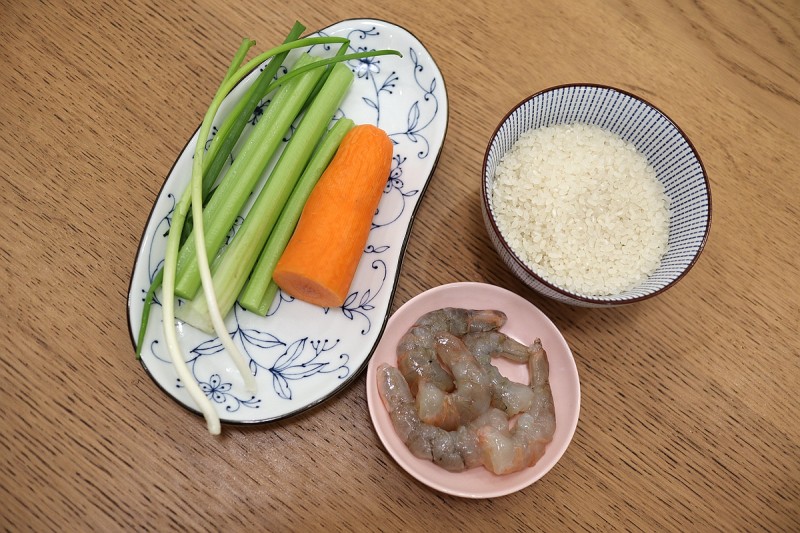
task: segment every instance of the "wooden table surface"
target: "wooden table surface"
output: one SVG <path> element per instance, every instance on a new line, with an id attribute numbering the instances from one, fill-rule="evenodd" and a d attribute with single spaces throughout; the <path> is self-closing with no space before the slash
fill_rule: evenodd
<path id="1" fill-rule="evenodd" d="M 13 531 L 90 530 L 375 530 L 796 530 L 800 527 L 800 275 L 798 271 L 800 169 L 800 5 L 795 0 L 720 2 L 665 1 L 507 2 L 493 6 L 474 0 L 428 2 L 297 1 L 188 2 L 5 2 L 0 6 L 0 120 L 2 312 L 2 384 L 0 388 L 0 528 Z M 364 374 L 331 401 L 298 417 L 257 428 L 226 427 L 221 438 L 210 437 L 201 418 L 186 411 L 153 384 L 134 357 L 126 320 L 128 283 L 139 239 L 151 206 L 177 154 L 198 125 L 234 49 L 244 35 L 258 40 L 261 49 L 280 41 L 296 18 L 313 30 L 353 16 L 378 18 L 404 25 L 426 45 L 442 69 L 449 95 L 449 129 L 440 161 L 414 222 L 392 310 L 426 289 L 454 281 L 480 281 L 511 289 L 541 309 L 561 329 L 575 356 L 583 388 L 580 420 L 572 444 L 555 468 L 533 486 L 503 498 L 470 501 L 436 493 L 407 475 L 383 449 L 368 416 Z M 545 87 L 572 82 L 606 83 L 641 95 L 669 114 L 690 137 L 705 163 L 713 196 L 713 223 L 707 247 L 689 276 L 658 298 L 611 311 L 574 308 L 539 297 L 511 275 L 492 248 L 482 225 L 479 204 L 480 169 L 487 141 L 503 114 L 521 99 Z"/>

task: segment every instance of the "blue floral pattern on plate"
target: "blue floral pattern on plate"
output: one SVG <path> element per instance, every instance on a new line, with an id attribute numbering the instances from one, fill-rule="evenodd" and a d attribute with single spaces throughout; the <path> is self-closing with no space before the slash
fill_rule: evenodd
<path id="1" fill-rule="evenodd" d="M 386 131 L 395 145 L 391 171 L 360 263 L 346 301 L 341 308 L 318 308 L 279 292 L 266 317 L 256 316 L 236 306 L 226 321 L 231 337 L 247 358 L 259 386 L 257 395 L 245 393 L 242 380 L 218 339 L 179 322 L 175 325 L 191 373 L 217 409 L 223 422 L 252 424 L 282 419 L 308 409 L 338 393 L 364 369 L 383 331 L 397 282 L 403 253 L 418 204 L 433 172 L 445 138 L 448 118 L 447 96 L 441 72 L 423 45 L 404 28 L 379 20 L 357 19 L 343 21 L 317 32 L 321 35 L 349 37 L 351 52 L 389 48 L 399 50 L 404 57 L 386 56 L 352 61 L 348 64 L 354 74 L 354 83 L 333 120 L 346 116 L 358 123 L 373 123 Z M 166 238 L 177 197 L 187 185 L 191 174 L 191 154 L 197 139 L 196 132 L 176 161 L 159 194 L 145 228 L 132 275 L 128 299 L 129 326 L 134 340 L 140 324 L 145 292 L 164 261 Z M 161 305 L 156 296 L 142 351 L 142 366 L 159 387 L 188 409 L 197 411 L 169 360 L 163 339 Z M 238 85 L 221 107 L 217 121 L 221 120 L 256 77 L 256 71 Z M 318 45 L 307 50 L 316 55 L 329 56 L 335 52 L 331 47 Z M 262 113 L 259 107 L 251 121 L 253 125 Z M 241 220 L 230 231 L 233 236 Z M 300 53 L 292 52 L 290 60 Z"/>

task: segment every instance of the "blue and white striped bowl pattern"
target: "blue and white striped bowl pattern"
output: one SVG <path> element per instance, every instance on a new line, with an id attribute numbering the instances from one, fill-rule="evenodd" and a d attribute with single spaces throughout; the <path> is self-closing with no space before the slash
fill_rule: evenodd
<path id="1" fill-rule="evenodd" d="M 665 291 L 685 275 L 696 262 L 707 241 L 711 219 L 711 198 L 708 179 L 699 156 L 689 140 L 677 125 L 662 112 L 637 96 L 611 87 L 589 84 L 559 86 L 542 91 L 522 101 L 503 119 L 492 137 L 486 152 L 483 166 L 482 201 L 483 218 L 492 243 L 504 262 L 519 279 L 538 293 L 565 303 L 588 307 L 604 307 L 640 301 Z M 571 123 L 584 123 L 603 127 L 635 145 L 653 167 L 669 198 L 670 220 L 668 248 L 657 270 L 639 286 L 623 293 L 606 296 L 594 296 L 571 292 L 550 282 L 534 272 L 519 258 L 503 237 L 495 222 L 491 202 L 491 193 L 496 167 L 503 156 L 524 132 L 534 128 Z"/>

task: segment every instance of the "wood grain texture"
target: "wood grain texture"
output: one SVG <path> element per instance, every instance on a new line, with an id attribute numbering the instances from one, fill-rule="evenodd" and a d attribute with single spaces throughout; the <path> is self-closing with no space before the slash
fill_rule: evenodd
<path id="1" fill-rule="evenodd" d="M 514 530 L 800 530 L 800 276 L 797 249 L 800 238 L 800 160 L 797 143 L 800 122 L 800 4 L 793 0 L 724 2 L 597 0 L 582 2 L 505 1 L 500 9 L 475 0 L 377 3 L 362 0 L 224 3 L 208 0 L 184 3 L 128 2 L 0 2 L 1 178 L 2 361 L 5 372 L 0 392 L 0 527 L 9 531 L 224 530 Z M 332 400 L 294 419 L 259 428 L 227 428 L 219 440 L 208 437 L 204 424 L 161 393 L 134 359 L 126 321 L 128 281 L 143 225 L 172 161 L 197 126 L 237 44 L 245 34 L 264 44 L 279 42 L 295 18 L 314 29 L 350 17 L 377 17 L 404 25 L 429 48 L 443 72 L 450 98 L 450 125 L 439 165 L 419 210 L 407 249 L 393 310 L 423 290 L 452 281 L 486 281 L 516 291 L 544 311 L 563 332 L 576 357 L 582 385 L 581 418 L 572 444 L 553 471 L 528 489 L 503 498 L 471 502 L 433 492 L 404 473 L 380 445 L 367 413 L 364 376 Z M 710 240 L 698 264 L 686 278 L 658 299 L 615 310 L 576 309 L 537 297 L 512 276 L 493 251 L 482 225 L 479 204 L 480 170 L 487 139 L 508 109 L 530 94 L 553 85 L 579 81 L 609 84 L 637 93 L 663 110 L 688 134 L 702 158 L 712 185 L 713 219 Z"/>

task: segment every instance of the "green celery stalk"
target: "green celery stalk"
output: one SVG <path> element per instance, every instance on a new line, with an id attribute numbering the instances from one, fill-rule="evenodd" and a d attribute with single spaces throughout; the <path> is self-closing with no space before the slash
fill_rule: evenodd
<path id="1" fill-rule="evenodd" d="M 334 66 L 328 80 L 305 114 L 239 229 L 231 242 L 214 262 L 212 283 L 220 315 L 224 316 L 232 309 L 256 262 L 260 253 L 286 202 L 324 132 L 353 80 L 353 74 L 346 65 L 339 63 Z M 175 315 L 189 324 L 207 332 L 212 331 L 212 316 L 209 312 L 211 305 L 205 290 L 179 309 Z"/>
<path id="2" fill-rule="evenodd" d="M 266 316 L 273 301 L 278 292 L 278 287 L 274 280 L 270 279 L 266 289 L 264 293 L 260 307 L 255 311 L 262 316 Z"/>
<path id="3" fill-rule="evenodd" d="M 311 160 L 294 188 L 271 233 L 247 284 L 239 297 L 239 304 L 248 311 L 265 316 L 276 292 L 267 293 L 275 266 L 289 241 L 299 219 L 305 204 L 315 185 L 335 154 L 343 138 L 354 125 L 352 119 L 342 118 L 333 126 L 320 143 Z"/>
<path id="4" fill-rule="evenodd" d="M 284 135 L 297 116 L 321 75 L 323 69 L 314 69 L 306 75 L 294 78 L 280 88 L 260 120 L 252 130 L 234 162 L 228 170 L 203 211 L 203 221 L 207 256 L 210 260 L 216 256 L 233 224 L 262 175 L 267 165 L 281 143 Z M 194 298 L 201 284 L 195 239 L 189 238 L 179 252 L 175 293 L 186 300 Z M 314 62 L 316 58 L 304 53 L 296 62 L 294 69 Z"/>
<path id="5" fill-rule="evenodd" d="M 306 108 L 313 102 L 317 95 L 320 91 L 324 85 L 330 75 L 332 69 L 332 65 L 328 65 L 325 70 L 321 78 L 312 92 L 306 104 Z M 337 51 L 333 57 L 340 59 L 345 55 L 348 49 L 349 43 L 343 43 Z"/>
<path id="6" fill-rule="evenodd" d="M 260 101 L 267 96 L 267 89 L 274 85 L 273 80 L 289 52 L 288 50 L 271 59 L 242 99 L 240 99 L 235 108 L 221 125 L 210 146 L 205 158 L 208 163 L 204 172 L 203 185 L 204 199 L 214 184 L 238 140 Z M 306 27 L 296 21 L 283 43 L 289 43 L 299 38 Z"/>

